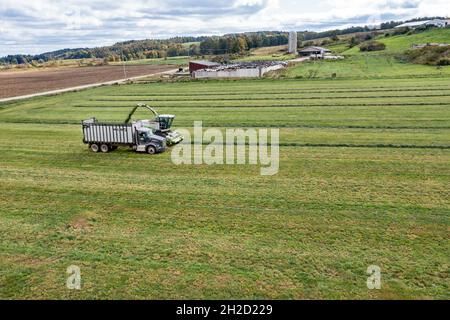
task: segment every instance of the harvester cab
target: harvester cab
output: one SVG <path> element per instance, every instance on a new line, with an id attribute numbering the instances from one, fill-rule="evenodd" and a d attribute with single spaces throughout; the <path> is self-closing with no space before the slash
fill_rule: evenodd
<path id="1" fill-rule="evenodd" d="M 161 131 L 168 130 L 170 130 L 171 127 L 175 118 L 175 116 L 173 115 L 158 115 L 156 119 L 159 123 Z"/>
<path id="2" fill-rule="evenodd" d="M 156 110 L 149 106 L 144 104 L 139 104 L 133 108 L 125 122 L 125 123 L 129 123 L 132 117 L 138 108 L 144 108 L 150 111 L 154 114 L 155 118 L 151 120 L 139 120 L 142 126 L 150 129 L 157 135 L 162 137 L 166 139 L 167 145 L 174 145 L 180 143 L 184 138 L 180 133 L 171 130 L 172 125 L 175 118 L 175 115 L 159 115 Z"/>

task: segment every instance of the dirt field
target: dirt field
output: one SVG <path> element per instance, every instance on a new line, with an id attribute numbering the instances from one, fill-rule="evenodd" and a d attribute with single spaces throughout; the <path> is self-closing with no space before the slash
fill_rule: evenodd
<path id="1" fill-rule="evenodd" d="M 48 91 L 98 83 L 116 80 L 167 71 L 173 69 L 175 66 L 159 65 L 143 65 L 139 66 L 126 66 L 126 78 L 122 66 L 108 66 L 92 67 L 70 68 L 41 71 L 5 72 L 0 72 L 0 99 L 5 98 L 31 94 Z"/>

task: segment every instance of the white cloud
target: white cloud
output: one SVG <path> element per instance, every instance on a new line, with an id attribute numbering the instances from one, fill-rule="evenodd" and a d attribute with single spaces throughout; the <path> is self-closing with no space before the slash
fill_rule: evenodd
<path id="1" fill-rule="evenodd" d="M 1 0 L 0 13 L 0 55 L 15 53 L 37 53 L 57 48 L 106 45 L 122 40 L 166 37 L 178 35 L 205 35 L 258 30 L 282 30 L 325 29 L 330 27 L 362 24 L 390 19 L 401 19 L 421 16 L 450 15 L 448 0 L 250 0 L 124 0 L 115 2 L 103 0 L 68 0 L 64 1 L 50 0 Z"/>

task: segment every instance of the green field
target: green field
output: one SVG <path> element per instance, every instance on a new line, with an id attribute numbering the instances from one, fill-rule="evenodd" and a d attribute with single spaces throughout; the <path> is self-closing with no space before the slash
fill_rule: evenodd
<path id="1" fill-rule="evenodd" d="M 350 55 L 345 57 L 345 60 L 331 61 L 315 61 L 299 63 L 296 67 L 288 69 L 285 76 L 295 78 L 306 78 L 331 79 L 335 73 L 337 78 L 350 79 L 358 79 L 362 78 L 371 79 L 399 78 L 436 77 L 450 77 L 450 66 L 440 67 L 407 63 L 403 63 L 391 55 L 383 54 L 362 53 L 357 55 Z"/>
<path id="2" fill-rule="evenodd" d="M 449 299 L 449 295 L 450 159 L 450 79 L 446 77 L 370 80 L 257 80 L 134 84 L 105 87 L 0 105 L 0 233 L 0 298 L 137 299 L 212 298 L 339 299 L 388 298 Z M 177 114 L 176 127 L 192 127 L 194 121 L 202 120 L 205 127 L 263 127 L 280 128 L 280 172 L 274 176 L 259 176 L 259 165 L 174 166 L 169 152 L 155 156 L 134 153 L 125 149 L 109 154 L 93 154 L 82 143 L 80 121 L 92 116 L 107 121 L 124 121 L 130 108 L 139 102 L 147 102 L 163 113 Z M 71 291 L 66 288 L 66 267 L 79 265 L 82 273 L 82 291 Z M 374 263 L 382 269 L 382 290 L 368 290 L 366 268 Z M 143 111 L 136 118 L 149 117 Z"/>

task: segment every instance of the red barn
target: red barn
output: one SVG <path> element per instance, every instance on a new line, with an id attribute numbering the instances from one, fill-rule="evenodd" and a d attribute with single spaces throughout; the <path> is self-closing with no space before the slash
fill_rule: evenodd
<path id="1" fill-rule="evenodd" d="M 197 61 L 191 61 L 189 64 L 189 69 L 190 73 L 191 73 L 198 70 L 210 68 L 220 66 L 220 64 L 218 63 L 213 62 L 205 60 L 199 60 Z"/>

